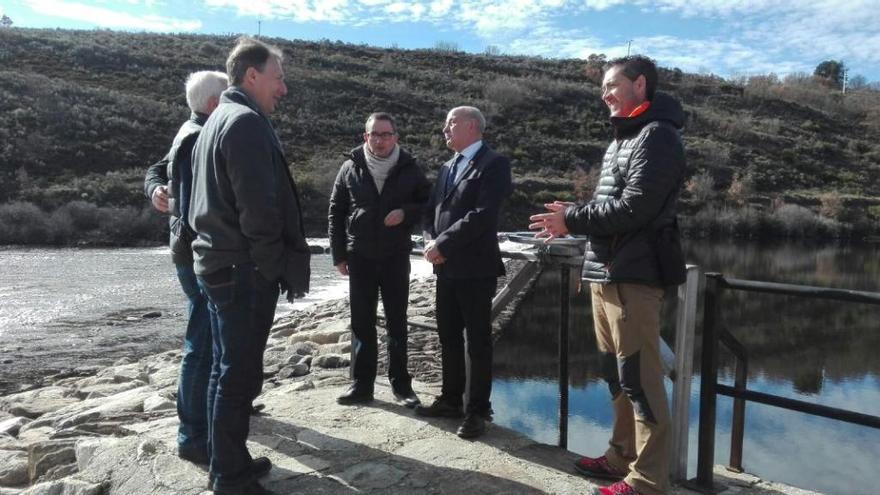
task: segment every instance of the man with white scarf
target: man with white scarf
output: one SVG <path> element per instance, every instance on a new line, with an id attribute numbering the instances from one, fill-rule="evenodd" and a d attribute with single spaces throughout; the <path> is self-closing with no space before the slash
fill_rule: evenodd
<path id="1" fill-rule="evenodd" d="M 365 124 L 364 144 L 351 151 L 339 171 L 332 190 L 328 215 L 331 252 L 334 264 L 341 275 L 349 276 L 353 357 L 353 384 L 336 402 L 347 405 L 366 403 L 373 400 L 378 354 L 376 324 L 378 296 L 381 291 L 388 336 L 388 375 L 395 398 L 407 407 L 413 408 L 421 402 L 412 389 L 410 376 L 407 369 L 407 315 L 412 227 L 419 223 L 430 192 L 430 184 L 412 155 L 399 147 L 394 117 L 386 113 L 374 113 L 369 116 Z"/>

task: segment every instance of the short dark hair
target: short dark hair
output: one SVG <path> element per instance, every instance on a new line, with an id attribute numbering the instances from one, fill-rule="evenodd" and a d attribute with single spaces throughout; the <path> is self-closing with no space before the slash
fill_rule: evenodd
<path id="1" fill-rule="evenodd" d="M 623 67 L 622 72 L 630 81 L 634 81 L 640 76 L 644 76 L 646 81 L 646 100 L 653 100 L 657 84 L 658 74 L 655 62 L 651 59 L 642 55 L 633 55 L 609 60 L 603 67 L 603 73 L 614 67 L 619 66 Z"/>
<path id="2" fill-rule="evenodd" d="M 231 85 L 240 85 L 244 80 L 245 75 L 248 69 L 253 67 L 262 73 L 265 67 L 266 62 L 271 58 L 277 59 L 279 63 L 283 60 L 283 54 L 281 50 L 274 46 L 270 45 L 248 36 L 243 36 L 238 39 L 236 44 L 228 56 L 226 63 L 226 70 Z"/>
<path id="3" fill-rule="evenodd" d="M 377 120 L 381 120 L 389 122 L 393 130 L 396 134 L 397 129 L 395 120 L 390 113 L 382 112 L 376 112 L 369 115 L 365 123 L 365 131 L 367 130 L 366 128 L 370 123 Z"/>

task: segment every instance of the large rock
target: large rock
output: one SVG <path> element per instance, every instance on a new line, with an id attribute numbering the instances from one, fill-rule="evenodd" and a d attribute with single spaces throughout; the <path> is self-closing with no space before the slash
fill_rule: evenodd
<path id="1" fill-rule="evenodd" d="M 289 342 L 293 343 L 306 341 L 310 341 L 319 344 L 338 343 L 340 336 L 350 331 L 349 321 L 347 320 L 338 320 L 325 323 L 313 330 L 300 332 L 294 334 L 289 337 Z"/>
<path id="2" fill-rule="evenodd" d="M 28 447 L 28 476 L 31 482 L 36 481 L 42 477 L 53 472 L 58 473 L 59 469 L 68 465 L 72 465 L 76 462 L 75 451 L 75 440 L 53 440 L 33 444 Z"/>
<path id="3" fill-rule="evenodd" d="M 350 354 L 352 346 L 350 342 L 341 342 L 343 343 L 324 344 L 319 346 L 318 355 L 335 354 Z"/>
<path id="4" fill-rule="evenodd" d="M 290 365 L 283 368 L 279 370 L 278 374 L 278 378 L 283 379 L 302 376 L 309 374 L 310 368 L 308 364 L 302 363 L 298 364 Z"/>
<path id="5" fill-rule="evenodd" d="M 29 482 L 28 471 L 28 456 L 26 452 L 18 450 L 0 450 L 0 486 L 15 486 L 24 485 Z"/>
<path id="6" fill-rule="evenodd" d="M 143 412 L 167 411 L 176 409 L 176 403 L 161 395 L 156 394 L 146 398 L 143 404 Z"/>
<path id="7" fill-rule="evenodd" d="M 38 427 L 50 426 L 58 429 L 69 428 L 85 423 L 112 420 L 117 417 L 131 419 L 134 413 L 142 413 L 145 399 L 156 392 L 149 386 L 143 386 L 120 393 L 110 397 L 90 399 L 64 407 L 42 417 L 38 420 L 22 427 L 22 432 Z"/>
<path id="8" fill-rule="evenodd" d="M 0 421 L 0 435 L 5 434 L 13 436 L 17 436 L 22 426 L 28 424 L 31 420 L 21 417 L 12 417 Z"/>
<path id="9" fill-rule="evenodd" d="M 73 396 L 67 388 L 51 386 L 30 391 L 9 395 L 0 399 L 0 408 L 14 415 L 33 419 L 50 412 L 56 411 L 80 400 Z"/>
<path id="10" fill-rule="evenodd" d="M 144 385 L 144 383 L 139 381 L 134 381 L 122 383 L 118 383 L 111 381 L 101 383 L 94 383 L 83 386 L 78 386 L 76 390 L 77 396 L 83 399 L 91 399 L 111 396 Z"/>
<path id="11" fill-rule="evenodd" d="M 20 494 L 21 495 L 101 495 L 106 492 L 102 483 L 91 483 L 74 479 L 64 479 L 37 484 Z"/>
<path id="12" fill-rule="evenodd" d="M 328 354 L 322 355 L 313 358 L 312 365 L 324 368 L 338 368 L 348 366 L 350 361 L 349 357 L 338 354 Z"/>

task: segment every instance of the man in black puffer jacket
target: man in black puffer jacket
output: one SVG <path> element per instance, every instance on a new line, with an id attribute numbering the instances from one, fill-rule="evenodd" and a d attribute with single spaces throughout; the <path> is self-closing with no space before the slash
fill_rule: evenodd
<path id="1" fill-rule="evenodd" d="M 679 134 L 685 120 L 680 104 L 667 95 L 656 93 L 657 71 L 651 60 L 639 55 L 612 60 L 607 64 L 603 82 L 603 99 L 610 111 L 615 137 L 604 156 L 602 169 L 593 200 L 583 205 L 555 202 L 546 206 L 550 213 L 534 215 L 530 227 L 543 229 L 538 235 L 552 238 L 572 233 L 589 235 L 581 279 L 590 283 L 595 331 L 603 362 L 603 372 L 612 396 L 614 420 L 610 446 L 603 457 L 579 459 L 575 465 L 579 471 L 590 476 L 623 480 L 609 487 L 599 489 L 600 493 L 621 495 L 665 493 L 668 487 L 668 444 L 669 416 L 659 349 L 659 320 L 665 287 L 684 282 L 685 270 L 676 218 L 676 205 L 685 169 L 684 149 Z"/>
<path id="2" fill-rule="evenodd" d="M 420 404 L 411 387 L 411 378 L 407 370 L 407 313 L 410 267 L 411 229 L 421 218 L 431 187 L 420 167 L 409 153 L 399 147 L 394 119 L 388 113 L 373 113 L 366 121 L 363 145 L 353 150 L 337 175 L 331 195 L 328 217 L 333 262 L 340 274 L 349 277 L 351 312 L 352 342 L 354 353 L 352 386 L 336 400 L 341 404 L 354 404 L 372 401 L 377 367 L 376 315 L 378 294 L 381 289 L 388 336 L 388 374 L 394 396 L 409 408 Z"/>

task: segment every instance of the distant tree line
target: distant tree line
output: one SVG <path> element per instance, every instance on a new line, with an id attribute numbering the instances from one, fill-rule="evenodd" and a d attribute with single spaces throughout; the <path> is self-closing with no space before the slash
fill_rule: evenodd
<path id="1" fill-rule="evenodd" d="M 504 212 L 502 229 L 523 230 L 528 215 L 550 199 L 587 199 L 612 132 L 600 93 L 602 53 L 583 60 L 562 60 L 497 54 L 491 47 L 481 54 L 465 54 L 449 43 L 425 50 L 400 50 L 327 41 L 313 42 L 270 39 L 284 50 L 289 93 L 273 117 L 303 198 L 309 235 L 325 233 L 327 202 L 332 182 L 345 152 L 360 143 L 365 116 L 374 111 L 389 111 L 397 117 L 404 147 L 412 150 L 431 176 L 448 156 L 440 130 L 448 108 L 467 103 L 481 108 L 490 119 L 486 139 L 512 159 L 516 188 Z M 132 211 L 156 219 L 157 236 L 135 228 L 106 242 L 164 240 L 162 217 L 150 210 L 141 188 L 145 169 L 165 153 L 178 126 L 188 116 L 182 86 L 189 71 L 221 68 L 234 36 L 16 29 L 0 29 L 0 170 L 0 204 L 14 205 L 11 211 L 50 218 L 75 201 L 81 214 L 110 218 L 107 208 Z M 833 66 L 820 74 L 767 75 L 725 79 L 710 75 L 688 74 L 676 68 L 661 69 L 660 89 L 681 99 L 689 118 L 685 130 L 689 185 L 684 194 L 684 224 L 695 235 L 787 236 L 828 235 L 858 237 L 880 231 L 880 93 L 868 87 L 842 91 L 821 79 L 837 76 Z M 773 222 L 730 230 L 730 212 L 771 215 L 784 205 L 794 205 L 823 226 L 788 230 Z M 96 228 L 79 240 L 75 231 L 59 236 L 24 235 L 5 224 L 15 214 L 0 215 L 0 242 L 99 242 Z M 837 208 L 824 208 L 822 197 L 838 197 Z"/>

